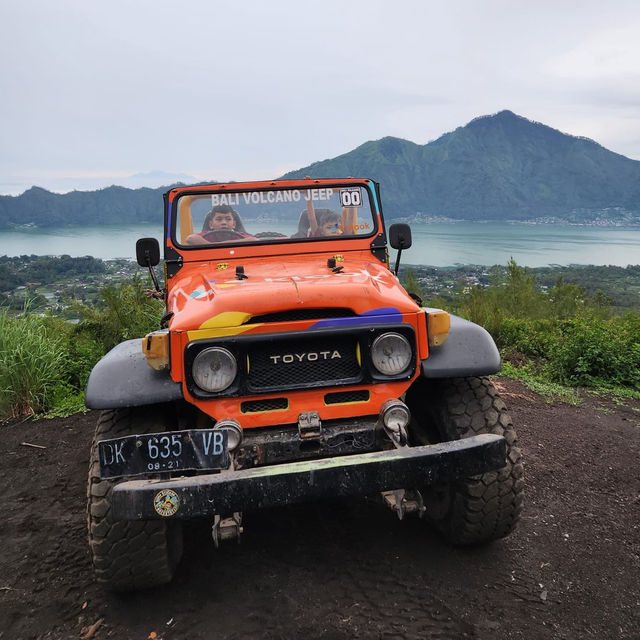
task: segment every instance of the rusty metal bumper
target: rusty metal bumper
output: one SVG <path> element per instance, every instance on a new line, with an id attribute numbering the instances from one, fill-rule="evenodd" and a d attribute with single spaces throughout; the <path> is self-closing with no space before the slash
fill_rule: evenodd
<path id="1" fill-rule="evenodd" d="M 418 488 L 499 469 L 505 466 L 506 442 L 502 436 L 486 434 L 452 442 L 281 464 L 256 468 L 161 480 L 133 480 L 121 482 L 114 487 L 112 495 L 112 509 L 115 518 L 129 520 L 163 518 L 168 510 L 156 509 L 159 495 L 166 498 L 168 491 L 174 504 L 169 517 L 185 519 L 216 514 L 223 514 L 326 498 L 351 496 L 403 488 Z"/>

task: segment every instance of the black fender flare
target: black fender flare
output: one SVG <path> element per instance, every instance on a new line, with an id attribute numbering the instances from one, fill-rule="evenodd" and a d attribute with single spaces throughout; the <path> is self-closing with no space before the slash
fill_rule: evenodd
<path id="1" fill-rule="evenodd" d="M 148 405 L 178 400 L 183 398 L 182 385 L 173 381 L 168 370 L 157 371 L 151 368 L 147 363 L 141 347 L 141 339 L 132 339 L 119 344 L 106 354 L 94 367 L 89 377 L 85 394 L 85 405 L 91 409 L 110 409 Z"/>
<path id="2" fill-rule="evenodd" d="M 500 354 L 491 335 L 482 327 L 474 323 L 454 315 L 450 315 L 451 323 L 448 338 L 442 345 L 429 348 L 429 357 L 421 362 L 421 376 L 429 378 L 444 378 L 488 375 L 499 372 L 501 365 Z"/>

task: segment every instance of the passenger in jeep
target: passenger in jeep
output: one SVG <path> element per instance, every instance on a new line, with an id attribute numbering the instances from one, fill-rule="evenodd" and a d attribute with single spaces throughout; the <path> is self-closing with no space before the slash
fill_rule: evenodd
<path id="1" fill-rule="evenodd" d="M 194 245 L 201 245 L 238 240 L 249 239 L 255 238 L 247 233 L 240 217 L 236 211 L 229 205 L 216 205 L 212 209 L 205 218 L 201 232 L 189 235 L 186 240 L 187 244 Z"/>
<path id="2" fill-rule="evenodd" d="M 316 209 L 316 217 L 317 225 L 315 231 L 312 231 L 312 237 L 328 236 L 333 235 L 338 235 L 342 233 L 341 227 L 342 220 L 338 213 L 329 209 Z"/>
<path id="3" fill-rule="evenodd" d="M 343 234 L 344 232 L 341 216 L 336 212 L 330 209 L 321 208 L 315 209 L 310 205 L 300 215 L 299 223 L 297 232 L 290 237 L 295 238 L 312 238 Z"/>

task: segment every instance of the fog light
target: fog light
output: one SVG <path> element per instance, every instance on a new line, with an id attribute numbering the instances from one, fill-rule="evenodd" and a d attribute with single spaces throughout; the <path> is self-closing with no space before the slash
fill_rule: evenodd
<path id="1" fill-rule="evenodd" d="M 410 413 L 408 407 L 399 400 L 393 399 L 387 401 L 382 405 L 380 413 L 383 425 L 394 433 L 406 428 L 410 420 Z"/>
<path id="2" fill-rule="evenodd" d="M 214 426 L 215 429 L 225 429 L 227 432 L 227 436 L 228 450 L 231 451 L 235 450 L 240 444 L 243 438 L 243 429 L 237 421 L 230 419 L 225 419 L 217 422 Z"/>

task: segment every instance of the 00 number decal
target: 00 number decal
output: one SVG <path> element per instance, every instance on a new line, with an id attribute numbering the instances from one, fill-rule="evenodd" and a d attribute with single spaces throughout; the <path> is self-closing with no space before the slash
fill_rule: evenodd
<path id="1" fill-rule="evenodd" d="M 352 188 L 346 188 L 340 190 L 340 195 L 341 205 L 344 207 L 358 207 L 362 205 L 362 199 L 361 188 L 357 187 Z"/>

